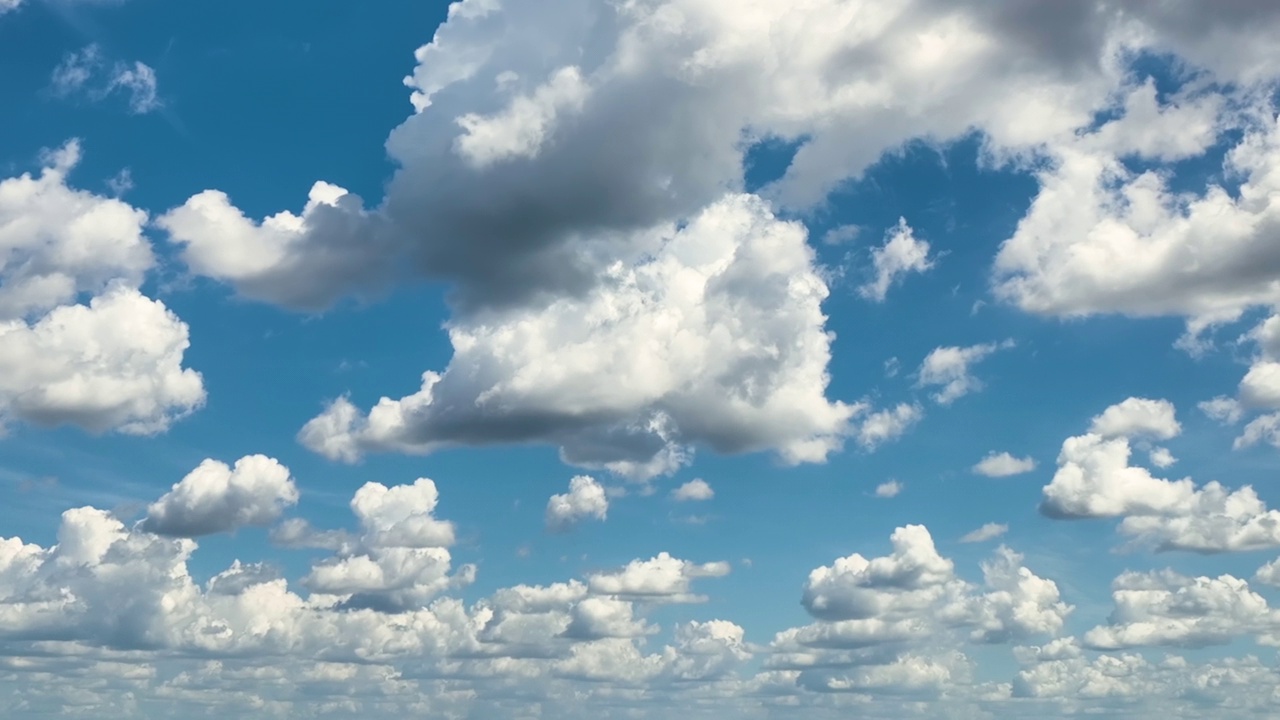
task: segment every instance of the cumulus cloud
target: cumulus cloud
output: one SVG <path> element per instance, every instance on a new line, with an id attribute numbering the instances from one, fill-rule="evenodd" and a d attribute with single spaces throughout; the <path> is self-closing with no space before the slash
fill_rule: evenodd
<path id="1" fill-rule="evenodd" d="M 549 500 L 546 507 L 545 518 L 547 528 L 556 532 L 564 532 L 588 517 L 602 522 L 606 518 L 609 505 L 609 500 L 604 487 L 591 476 L 577 476 L 571 479 L 568 493 L 553 495 Z"/>
<path id="2" fill-rule="evenodd" d="M 706 597 L 691 593 L 691 583 L 698 578 L 716 578 L 728 575 L 731 569 L 729 563 L 721 561 L 700 564 L 677 558 L 664 552 L 648 560 L 637 560 L 616 571 L 588 575 L 587 585 L 591 592 L 623 599 L 647 602 L 704 602 Z"/>
<path id="3" fill-rule="evenodd" d="M 878 485 L 875 490 L 874 495 L 879 498 L 893 498 L 900 494 L 903 489 L 903 484 L 896 480 L 892 480 Z"/>
<path id="4" fill-rule="evenodd" d="M 1168 480 L 1155 477 L 1148 469 L 1130 464 L 1132 449 L 1128 435 L 1168 438 L 1181 432 L 1171 403 L 1130 398 L 1094 418 L 1090 433 L 1064 440 L 1054 478 L 1043 490 L 1042 512 L 1054 518 L 1121 518 L 1120 531 L 1160 550 L 1185 550 L 1204 553 L 1258 549 L 1280 545 L 1280 511 L 1268 509 L 1250 485 L 1232 491 L 1215 480 L 1198 487 L 1191 478 Z"/>
<path id="5" fill-rule="evenodd" d="M 1126 572 L 1115 580 L 1112 593 L 1115 609 L 1108 624 L 1093 628 L 1082 637 L 1086 647 L 1110 650 L 1132 647 L 1151 646 L 1201 647 L 1226 644 L 1240 636 L 1274 631 L 1278 618 L 1265 599 L 1250 589 L 1246 581 L 1226 574 L 1217 578 L 1183 576 L 1171 571 L 1157 571 L 1148 573 Z"/>
<path id="6" fill-rule="evenodd" d="M 1017 458 L 1006 451 L 997 453 L 993 451 L 972 467 L 972 472 L 988 477 L 1007 477 L 1030 472 L 1036 468 L 1036 462 L 1031 457 Z"/>
<path id="7" fill-rule="evenodd" d="M 988 523 L 981 527 L 963 535 L 960 539 L 960 543 L 979 543 L 988 541 L 1004 535 L 1008 530 L 1008 524 Z"/>
<path id="8" fill-rule="evenodd" d="M 1243 410 L 1239 403 L 1236 399 L 1223 396 L 1218 396 L 1198 404 L 1199 409 L 1208 417 L 1222 424 L 1229 425 L 1239 422 L 1243 415 Z"/>
<path id="9" fill-rule="evenodd" d="M 233 467 L 215 460 L 206 460 L 174 486 L 171 491 L 149 506 L 142 527 L 146 531 L 174 537 L 191 537 L 233 531 L 242 527 L 268 525 L 277 519 L 286 507 L 297 504 L 299 492 L 289 470 L 275 459 L 260 455 L 242 457 Z"/>
<path id="10" fill-rule="evenodd" d="M 983 385 L 977 378 L 970 374 L 970 366 L 983 360 L 998 350 L 1014 347 L 1014 343 L 1011 339 L 998 344 L 991 343 L 965 347 L 939 347 L 930 352 L 923 361 L 918 373 L 917 387 L 937 387 L 941 388 L 932 397 L 938 403 L 946 405 L 963 396 L 982 389 Z"/>
<path id="11" fill-rule="evenodd" d="M 194 270 L 224 280 L 244 295 L 309 310 L 349 295 L 374 296 L 407 275 L 442 279 L 452 288 L 449 331 L 455 357 L 446 370 L 427 374 L 422 391 L 364 412 L 344 400 L 306 428 L 302 440 L 333 457 L 351 458 L 372 450 L 423 452 L 460 443 L 537 442 L 558 445 L 571 463 L 643 476 L 667 472 L 687 461 L 689 446 L 706 445 L 721 453 L 776 449 L 789 463 L 820 460 L 840 446 L 849 408 L 825 397 L 829 338 L 819 304 L 827 293 L 799 227 L 775 220 L 774 213 L 812 210 L 837 186 L 915 138 L 944 143 L 980 132 L 993 158 L 1020 157 L 1075 143 L 1082 154 L 1133 151 L 1168 160 L 1209 146 L 1216 134 L 1193 120 L 1216 114 L 1216 104 L 1189 97 L 1187 114 L 1169 118 L 1150 86 L 1131 81 L 1127 60 L 1142 51 L 1174 54 L 1228 83 L 1259 63 L 1261 42 L 1222 53 L 1204 50 L 1206 32 L 1250 33 L 1268 24 L 1233 24 L 1206 16 L 1203 28 L 1187 29 L 1150 7 L 1111 4 L 1045 12 L 1027 5 L 996 14 L 986 3 L 915 0 L 852 12 L 846 3 L 763 4 L 746 14 L 731 3 L 668 0 L 618 4 L 559 0 L 538 10 L 492 3 L 462 4 L 417 53 L 418 65 L 406 80 L 416 112 L 392 132 L 385 146 L 397 168 L 380 203 L 370 207 L 331 184 L 317 185 L 304 212 L 251 221 L 217 190 L 201 193 L 161 220 Z M 1039 226 L 1057 227 L 1049 220 L 1025 220 L 997 263 L 1000 287 L 1025 284 L 1005 296 L 1036 296 L 1041 260 L 1070 262 L 1070 251 L 1041 252 Z M 901 274 L 931 265 L 929 251 L 904 222 L 873 252 L 874 278 L 865 292 L 880 299 Z M 745 152 L 764 137 L 800 143 L 783 176 L 753 196 L 742 196 Z M 1092 129 L 1094 119 L 1119 107 L 1127 123 Z M 1188 137 L 1153 141 L 1139 126 Z M 1045 188 L 1065 169 L 1046 170 Z"/>
<path id="12" fill-rule="evenodd" d="M 707 501 L 713 499 L 715 495 L 713 488 L 704 479 L 698 478 L 681 485 L 681 486 L 672 491 L 671 495 L 672 499 L 678 502 L 686 502 Z"/>
<path id="13" fill-rule="evenodd" d="M 473 322 L 455 319 L 448 328 L 455 355 L 444 373 L 426 372 L 421 391 L 396 401 L 385 397 L 366 414 L 342 398 L 302 428 L 300 440 L 330 458 L 350 460 L 375 450 L 426 452 L 453 445 L 540 441 L 559 445 L 565 461 L 641 478 L 670 472 L 687 462 L 692 446 L 705 444 L 722 453 L 774 449 L 788 463 L 821 461 L 841 446 L 857 407 L 825 399 L 831 341 L 820 306 L 828 290 L 814 269 L 802 226 L 777 220 L 758 199 L 738 195 L 714 204 L 685 227 L 656 227 L 637 242 L 652 254 L 609 267 L 602 282 L 584 296 L 562 298 L 544 307 L 519 309 Z"/>
<path id="14" fill-rule="evenodd" d="M 995 644 L 1021 638 L 1059 635 L 1072 608 L 1061 600 L 1056 583 L 1036 575 L 1023 566 L 1023 557 L 1003 546 L 982 564 L 983 582 L 975 585 L 956 575 L 954 563 L 938 553 L 928 530 L 922 526 L 905 526 L 893 532 L 891 554 L 869 559 L 857 553 L 810 572 L 801 601 L 817 622 L 778 633 L 770 645 L 773 653 L 765 667 L 779 672 L 799 672 L 796 682 L 832 692 L 846 686 L 856 668 L 857 677 L 902 677 L 906 669 L 950 655 L 960 658 L 964 644 Z M 957 676 L 941 685 L 966 685 L 970 670 L 966 659 L 945 663 Z"/>
<path id="15" fill-rule="evenodd" d="M 16 420 L 49 426 L 73 423 L 94 432 L 118 431 L 135 434 L 152 434 L 166 430 L 172 422 L 204 405 L 205 392 L 200 374 L 182 365 L 189 342 L 188 327 L 160 302 L 142 295 L 137 288 L 155 261 L 143 232 L 147 214 L 116 199 L 99 196 L 67 185 L 68 175 L 81 160 L 80 144 L 73 141 L 45 155 L 42 172 L 0 180 L 0 295 L 0 425 Z"/>
<path id="16" fill-rule="evenodd" d="M 157 80 L 154 69 L 141 62 L 128 63 L 117 61 L 109 64 L 98 44 L 90 44 L 79 51 L 67 53 L 54 71 L 51 79 L 53 92 L 60 97 L 82 97 L 94 102 L 101 101 L 114 94 L 118 93 L 127 97 L 129 109 L 134 114 L 147 114 L 163 106 L 158 97 Z"/>
<path id="17" fill-rule="evenodd" d="M 861 419 L 857 432 L 858 441 L 864 448 L 873 449 L 884 443 L 899 438 L 924 417 L 923 409 L 918 405 L 901 403 L 894 407 L 872 412 Z"/>
<path id="18" fill-rule="evenodd" d="M 887 233 L 884 245 L 872 250 L 872 261 L 874 278 L 857 289 L 862 297 L 878 302 L 884 301 L 890 288 L 895 284 L 901 282 L 909 273 L 921 273 L 933 268 L 934 260 L 929 257 L 930 244 L 916 238 L 912 229 L 904 218 L 899 220 L 898 225 Z"/>

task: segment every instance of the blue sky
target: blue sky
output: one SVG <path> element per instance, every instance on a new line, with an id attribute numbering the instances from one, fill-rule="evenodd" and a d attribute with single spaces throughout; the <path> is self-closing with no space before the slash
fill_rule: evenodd
<path id="1" fill-rule="evenodd" d="M 1276 712 L 1280 499 L 1272 485 L 1280 439 L 1280 142 L 1276 103 L 1280 14 L 1267 3 L 1002 3 L 731 3 L 718 0 L 386 2 L 365 6 L 0 0 L 0 593 L 0 708 L 7 717 L 346 716 L 515 717 L 848 717 L 1265 717 Z"/>

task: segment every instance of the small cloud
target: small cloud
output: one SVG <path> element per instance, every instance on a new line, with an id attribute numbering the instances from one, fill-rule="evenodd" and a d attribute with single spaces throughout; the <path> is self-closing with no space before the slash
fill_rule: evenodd
<path id="1" fill-rule="evenodd" d="M 923 417 L 923 410 L 917 405 L 903 403 L 891 409 L 886 409 L 870 414 L 861 425 L 857 434 L 859 443 L 868 450 L 873 450 L 881 444 L 898 438 Z"/>
<path id="2" fill-rule="evenodd" d="M 1031 457 L 1017 458 L 1007 452 L 997 453 L 993 452 L 971 468 L 974 473 L 988 477 L 1008 477 L 1033 471 L 1036 467 L 1036 462 Z"/>
<path id="3" fill-rule="evenodd" d="M 903 484 L 896 480 L 892 480 L 877 486 L 874 495 L 879 498 L 893 498 L 900 494 L 904 488 Z"/>
<path id="4" fill-rule="evenodd" d="M 918 374 L 917 387 L 941 387 L 939 391 L 931 397 L 940 404 L 946 405 L 963 396 L 982 389 L 983 385 L 970 371 L 970 366 L 980 362 L 996 351 L 1015 347 L 1015 342 L 1011 339 L 998 343 L 990 343 L 966 347 L 958 347 L 952 346 L 935 348 L 923 361 Z"/>
<path id="5" fill-rule="evenodd" d="M 1210 400 L 1200 402 L 1197 407 L 1211 419 L 1225 425 L 1237 424 L 1243 416 L 1243 408 L 1238 400 L 1224 396 L 1218 396 Z"/>
<path id="6" fill-rule="evenodd" d="M 1154 447 L 1149 454 L 1149 458 L 1152 465 L 1159 468 L 1166 468 L 1171 466 L 1178 461 L 1167 448 L 1161 447 Z"/>
<path id="7" fill-rule="evenodd" d="M 672 499 L 678 502 L 707 501 L 714 498 L 714 492 L 710 485 L 703 479 L 698 478 L 690 481 L 672 491 L 671 495 Z"/>
<path id="8" fill-rule="evenodd" d="M 914 272 L 924 272 L 934 267 L 934 261 L 929 258 L 930 244 L 916 239 L 913 231 L 904 218 L 900 218 L 898 224 L 886 234 L 886 239 L 882 246 L 872 249 L 872 261 L 875 277 L 857 290 L 863 298 L 879 303 L 884 301 L 891 286 L 899 282 L 907 275 Z"/>
<path id="9" fill-rule="evenodd" d="M 565 532 L 571 529 L 582 520 L 590 518 L 600 521 L 606 520 L 609 505 L 609 499 L 603 486 L 592 477 L 583 475 L 572 478 L 568 493 L 554 495 L 549 499 L 545 513 L 546 527 L 553 532 Z"/>
<path id="10" fill-rule="evenodd" d="M 1007 524 L 988 523 L 977 529 L 966 534 L 960 538 L 960 543 L 978 543 L 988 541 L 1004 535 L 1008 530 Z"/>
<path id="11" fill-rule="evenodd" d="M 896 377 L 900 371 L 900 360 L 895 356 L 885 361 L 884 366 L 885 378 L 891 378 Z"/>
<path id="12" fill-rule="evenodd" d="M 848 244 L 856 241 L 861 233 L 861 229 L 858 225 L 849 224 L 835 227 L 824 233 L 822 237 L 822 243 L 826 245 L 833 246 Z"/>
<path id="13" fill-rule="evenodd" d="M 51 90 L 55 96 L 65 98 L 81 96 L 92 102 L 99 102 L 114 94 L 118 93 L 127 97 L 130 112 L 134 114 L 146 114 L 160 108 L 162 104 L 158 99 L 157 80 L 154 69 L 141 62 L 126 63 L 118 61 L 109 63 L 97 44 L 91 44 L 77 52 L 68 53 L 54 71 L 51 78 Z"/>

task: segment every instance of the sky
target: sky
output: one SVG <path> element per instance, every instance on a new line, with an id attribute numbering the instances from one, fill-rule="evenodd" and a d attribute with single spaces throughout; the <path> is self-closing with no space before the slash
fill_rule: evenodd
<path id="1" fill-rule="evenodd" d="M 335 717 L 489 719 L 1246 718 L 1280 714 L 1280 109 L 1280 5 L 1266 0 L 790 0 L 382 0 L 378 3 L 118 0 L 0 0 L 0 714 L 7 718 Z"/>

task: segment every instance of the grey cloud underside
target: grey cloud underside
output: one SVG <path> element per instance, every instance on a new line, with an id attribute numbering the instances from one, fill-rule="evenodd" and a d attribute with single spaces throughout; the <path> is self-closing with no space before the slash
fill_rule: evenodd
<path id="1" fill-rule="evenodd" d="M 1271 250 L 1275 217 L 1266 200 L 1279 177 L 1272 107 L 1253 91 L 1280 76 L 1280 55 L 1264 40 L 1280 27 L 1280 13 L 1261 5 L 1235 5 L 1222 14 L 1210 2 L 945 2 L 768 4 L 742 8 L 707 0 L 650 0 L 621 4 L 582 0 L 502 6 L 471 1 L 439 28 L 408 79 L 417 112 L 391 132 L 385 148 L 398 167 L 375 207 L 321 182 L 302 213 L 249 221 L 221 194 L 203 193 L 160 219 L 194 271 L 227 281 L 246 296 L 312 311 L 350 294 L 369 299 L 410 278 L 441 280 L 450 290 L 453 359 L 432 390 L 391 402 L 386 413 L 335 405 L 301 431 L 304 444 L 331 457 L 352 460 L 369 451 L 429 452 L 447 446 L 519 442 L 554 443 L 568 462 L 641 476 L 671 472 L 698 446 L 725 452 L 776 450 L 789 462 L 819 462 L 854 437 L 871 449 L 879 436 L 869 407 L 827 399 L 826 284 L 805 236 L 786 245 L 760 242 L 782 213 L 812 214 L 840 184 L 913 139 L 943 144 L 978 133 L 992 161 L 1041 170 L 1039 198 L 997 255 L 992 279 L 995 296 L 1031 312 L 1065 315 L 1113 312 L 1218 317 L 1280 298 L 1280 257 Z M 1250 179 L 1231 211 L 1246 234 L 1187 226 L 1193 207 L 1209 218 L 1216 203 L 1171 196 L 1157 175 L 1131 172 L 1125 157 L 1167 161 L 1201 156 L 1230 130 L 1248 124 L 1249 133 L 1231 162 Z M 1147 94 L 1132 62 L 1144 53 L 1162 54 L 1217 83 L 1167 99 Z M 804 140 L 782 177 L 750 197 L 743 194 L 745 153 L 754 140 Z M 881 300 L 900 273 L 932 267 L 928 246 L 913 242 L 883 256 L 867 296 Z M 745 340 L 750 349 L 721 367 L 702 355 L 693 371 L 680 331 Z M 736 203 L 738 248 L 717 248 L 731 272 L 701 256 Z M 563 349 L 577 341 L 580 355 L 648 354 L 651 367 L 591 366 Z M 601 388 L 644 376 L 672 379 L 644 396 L 612 397 Z M 704 295 L 688 297 L 681 273 L 663 273 L 674 259 L 702 275 Z M 944 404 L 978 387 L 978 379 L 959 374 L 936 395 Z M 791 412 L 798 425 L 743 416 L 740 406 Z M 671 251 L 672 238 L 709 217 L 702 234 Z M 536 363 L 538 356 L 578 377 L 570 384 Z M 765 308 L 785 319 L 754 333 Z M 727 303 L 708 320 L 688 321 L 714 302 Z M 1157 223 L 1140 211 L 1148 198 L 1161 209 Z M 708 403 L 711 389 L 745 403 Z M 548 344 L 521 329 L 530 323 L 542 329 Z M 749 248 L 765 260 L 738 262 Z M 1098 128 L 1100 113 L 1121 116 Z M 743 201 L 754 221 L 741 222 Z"/>

